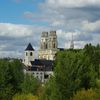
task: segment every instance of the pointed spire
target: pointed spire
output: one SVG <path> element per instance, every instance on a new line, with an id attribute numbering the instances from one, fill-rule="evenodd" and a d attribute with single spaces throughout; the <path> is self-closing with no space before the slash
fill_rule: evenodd
<path id="1" fill-rule="evenodd" d="M 30 42 L 25 50 L 26 51 L 34 51 L 33 47 L 32 46 Z"/>
<path id="2" fill-rule="evenodd" d="M 74 43 L 73 36 L 73 32 L 72 34 L 72 38 L 70 46 L 71 49 L 74 49 Z"/>

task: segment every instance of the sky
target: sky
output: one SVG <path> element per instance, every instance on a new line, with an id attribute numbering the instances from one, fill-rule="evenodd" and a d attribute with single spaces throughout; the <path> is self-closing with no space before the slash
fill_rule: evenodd
<path id="1" fill-rule="evenodd" d="M 58 47 L 61 48 L 66 48 L 66 49 L 70 47 L 70 43 L 72 35 L 73 33 L 73 36 L 75 48 L 83 48 L 85 44 L 90 43 L 94 45 L 96 45 L 100 43 L 100 0 L 0 0 L 0 58 L 5 57 L 17 57 L 21 58 L 23 57 L 24 51 L 30 41 L 34 48 L 38 53 L 40 42 L 41 33 L 45 31 L 51 32 L 49 31 L 54 30 L 56 30 L 58 39 Z"/>

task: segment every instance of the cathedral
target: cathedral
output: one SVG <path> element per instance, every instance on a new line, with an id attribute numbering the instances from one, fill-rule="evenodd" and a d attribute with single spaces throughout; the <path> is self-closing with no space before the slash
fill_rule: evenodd
<path id="1" fill-rule="evenodd" d="M 53 76 L 53 61 L 55 60 L 55 56 L 58 50 L 59 50 L 58 47 L 57 36 L 56 31 L 50 31 L 49 33 L 47 32 L 42 32 L 42 33 L 40 41 L 40 46 L 38 54 L 38 59 L 35 59 L 34 56 L 34 51 L 35 51 L 30 42 L 25 50 L 23 63 L 25 66 L 24 71 L 25 75 L 26 73 L 34 75 L 34 77 L 35 77 L 41 81 L 43 84 L 52 74 Z"/>
<path id="2" fill-rule="evenodd" d="M 39 51 L 38 54 L 38 59 L 35 59 L 34 57 L 34 53 L 35 49 L 32 46 L 30 42 L 25 50 L 24 54 L 24 58 L 23 63 L 25 65 L 24 70 L 25 75 L 27 73 L 33 75 L 43 83 L 47 81 L 48 77 L 49 79 L 52 74 L 53 76 L 53 63 L 55 59 L 56 54 L 58 51 L 62 51 L 66 50 L 62 48 L 58 48 L 57 36 L 56 31 L 52 31 L 48 32 L 42 32 L 40 42 L 40 47 L 38 51 Z M 73 37 L 72 35 L 71 46 L 70 44 L 70 49 L 74 49 L 74 46 Z"/>

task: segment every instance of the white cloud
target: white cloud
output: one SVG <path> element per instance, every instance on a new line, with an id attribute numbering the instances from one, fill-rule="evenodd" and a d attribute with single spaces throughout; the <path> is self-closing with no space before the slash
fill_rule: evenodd
<path id="1" fill-rule="evenodd" d="M 100 5 L 100 0 L 46 0 L 46 4 L 50 5 L 48 6 L 57 7 L 68 7 L 69 8 L 78 7 L 91 6 L 92 5 L 93 6 Z"/>
<path id="2" fill-rule="evenodd" d="M 75 30 L 74 32 L 66 32 L 62 30 L 61 29 L 57 30 L 58 42 L 60 47 L 62 47 L 67 49 L 70 48 L 71 40 L 72 40 L 72 35 L 73 35 L 74 45 L 75 48 L 83 48 L 85 44 L 89 43 L 90 41 L 87 41 L 87 38 L 84 38 L 87 35 L 87 33 L 84 32 L 80 32 L 81 31 Z M 91 36 L 91 34 L 88 34 L 89 36 Z M 82 39 L 83 36 L 83 39 Z M 92 40 L 91 40 L 92 41 Z"/>
<path id="3" fill-rule="evenodd" d="M 22 25 L 7 23 L 0 23 L 0 57 L 22 57 L 22 56 L 24 52 L 24 48 L 25 49 L 29 41 L 30 42 L 31 42 L 33 46 L 33 49 L 34 47 L 37 51 L 39 49 L 40 39 L 41 33 L 44 31 L 48 31 L 48 32 L 53 29 L 50 27 L 38 26 L 26 25 Z M 64 31 L 64 30 L 60 28 L 60 29 L 57 28 L 58 44 L 59 47 L 65 48 L 69 48 L 70 46 L 71 39 L 72 37 L 72 33 L 74 37 L 75 48 L 80 48 L 84 47 L 85 44 L 90 42 L 96 44 L 98 43 L 100 36 L 100 34 L 98 37 L 96 34 L 94 38 L 94 35 L 90 34 L 90 33 L 88 34 L 84 32 L 78 31 L 72 31 L 74 30 L 70 31 Z M 15 38 L 11 40 L 10 39 L 10 38 Z M 93 38 L 93 39 L 91 38 L 92 36 Z M 9 40 L 6 40 L 7 39 Z"/>
<path id="4" fill-rule="evenodd" d="M 83 22 L 82 26 L 83 30 L 92 32 L 100 30 L 100 20 L 98 20 L 94 22 L 84 21 Z"/>
<path id="5" fill-rule="evenodd" d="M 0 58 L 12 57 L 13 58 L 22 58 L 23 57 L 22 52 L 14 51 L 0 51 Z"/>
<path id="6" fill-rule="evenodd" d="M 12 37 L 17 38 L 22 37 L 31 36 L 33 33 L 29 26 L 27 25 L 20 25 L 8 23 L 0 23 L 0 36 Z"/>

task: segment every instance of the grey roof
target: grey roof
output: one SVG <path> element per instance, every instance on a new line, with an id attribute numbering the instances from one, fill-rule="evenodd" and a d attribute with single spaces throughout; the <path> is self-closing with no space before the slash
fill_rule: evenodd
<path id="1" fill-rule="evenodd" d="M 31 70 L 34 71 L 38 71 L 36 70 L 41 71 L 52 71 L 53 69 L 53 61 L 49 60 L 43 60 L 35 59 L 35 61 L 31 61 L 32 66 Z"/>
<path id="2" fill-rule="evenodd" d="M 59 51 L 64 51 L 66 49 L 64 48 L 58 48 Z"/>
<path id="3" fill-rule="evenodd" d="M 30 42 L 25 50 L 26 51 L 34 51 L 33 47 L 32 46 Z"/>

